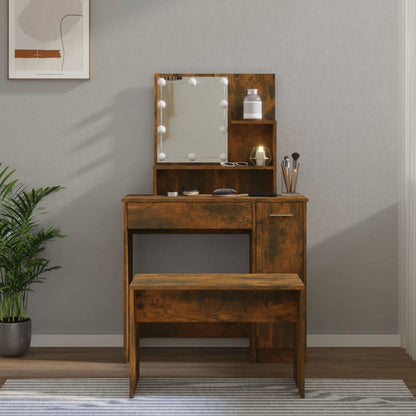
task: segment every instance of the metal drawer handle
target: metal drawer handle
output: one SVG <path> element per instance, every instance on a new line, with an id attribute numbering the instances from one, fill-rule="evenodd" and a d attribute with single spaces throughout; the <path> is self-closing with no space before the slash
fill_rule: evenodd
<path id="1" fill-rule="evenodd" d="M 273 213 L 268 215 L 271 217 L 292 217 L 295 215 L 291 214 L 275 214 Z"/>

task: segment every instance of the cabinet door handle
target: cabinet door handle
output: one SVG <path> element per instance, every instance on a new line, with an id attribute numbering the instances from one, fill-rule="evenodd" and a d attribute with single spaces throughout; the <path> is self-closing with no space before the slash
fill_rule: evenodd
<path id="1" fill-rule="evenodd" d="M 268 215 L 271 217 L 292 217 L 295 215 L 291 214 L 280 214 L 272 213 Z"/>

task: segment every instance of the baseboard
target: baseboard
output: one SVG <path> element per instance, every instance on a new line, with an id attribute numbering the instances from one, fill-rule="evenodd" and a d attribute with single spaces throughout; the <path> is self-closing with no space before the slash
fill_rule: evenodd
<path id="1" fill-rule="evenodd" d="M 399 334 L 379 335 L 365 335 L 367 334 L 359 335 L 314 335 L 312 334 L 307 336 L 307 345 L 311 347 L 401 347 L 401 338 Z"/>
<path id="2" fill-rule="evenodd" d="M 400 347 L 400 336 L 396 334 L 391 335 L 307 335 L 307 345 L 310 347 Z M 31 347 L 121 347 L 123 342 L 123 335 L 34 335 L 32 337 Z M 248 347 L 248 339 L 242 338 L 197 338 L 193 339 L 173 338 L 146 338 L 141 341 L 141 346 L 146 347 Z"/>
<path id="3" fill-rule="evenodd" d="M 69 335 L 65 334 L 59 335 L 40 335 L 32 334 L 31 347 L 121 347 L 123 344 L 123 335 Z"/>

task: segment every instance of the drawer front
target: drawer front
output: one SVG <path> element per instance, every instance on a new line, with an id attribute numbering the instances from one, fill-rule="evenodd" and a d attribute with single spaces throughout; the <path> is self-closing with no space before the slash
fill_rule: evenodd
<path id="1" fill-rule="evenodd" d="M 195 202 L 185 201 L 183 202 L 154 202 L 132 203 L 127 203 L 127 226 L 131 229 L 182 229 L 186 230 L 199 229 L 248 229 L 252 228 L 252 207 L 251 203 L 245 203 Z"/>

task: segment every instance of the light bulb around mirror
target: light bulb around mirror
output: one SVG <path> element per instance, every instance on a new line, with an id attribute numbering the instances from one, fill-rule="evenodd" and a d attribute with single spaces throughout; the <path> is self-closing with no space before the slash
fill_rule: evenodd
<path id="1" fill-rule="evenodd" d="M 190 153 L 188 154 L 188 158 L 190 161 L 194 161 L 196 158 L 196 154 L 194 153 Z"/>
<path id="2" fill-rule="evenodd" d="M 193 78 L 189 78 L 188 83 L 188 84 L 192 86 L 196 86 L 197 85 L 197 81 L 196 78 L 192 77 Z"/>
<path id="3" fill-rule="evenodd" d="M 220 160 L 223 161 L 227 161 L 227 157 L 226 153 L 221 153 L 219 156 Z"/>
<path id="4" fill-rule="evenodd" d="M 228 84 L 228 78 L 224 78 L 226 77 L 220 79 L 220 84 L 224 86 L 227 86 Z"/>
<path id="5" fill-rule="evenodd" d="M 162 77 L 163 78 L 159 78 L 157 82 L 158 85 L 161 86 L 166 86 L 166 79 Z"/>
<path id="6" fill-rule="evenodd" d="M 166 133 L 166 127 L 163 125 L 159 125 L 157 129 L 158 133 L 162 134 Z"/>
<path id="7" fill-rule="evenodd" d="M 157 104 L 157 107 L 160 109 L 164 109 L 166 106 L 166 102 L 163 100 L 159 100 Z"/>
<path id="8" fill-rule="evenodd" d="M 226 100 L 222 100 L 219 104 L 220 107 L 225 109 L 226 108 L 228 107 L 228 101 Z"/>
<path id="9" fill-rule="evenodd" d="M 158 160 L 160 161 L 164 161 L 166 158 L 166 154 L 162 152 L 161 151 L 158 155 Z"/>
<path id="10" fill-rule="evenodd" d="M 227 133 L 227 129 L 228 130 L 226 126 L 221 126 L 220 129 L 219 129 L 222 134 L 223 134 Z"/>

